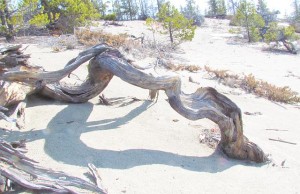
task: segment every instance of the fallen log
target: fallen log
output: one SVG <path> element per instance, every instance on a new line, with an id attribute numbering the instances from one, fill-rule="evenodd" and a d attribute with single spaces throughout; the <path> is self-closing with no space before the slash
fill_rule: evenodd
<path id="1" fill-rule="evenodd" d="M 29 59 L 30 55 L 24 55 L 20 49 L 22 48 L 22 45 L 9 45 L 11 46 L 0 47 L 0 67 L 10 68 L 18 66 L 18 65 L 23 66 L 27 66 L 28 64 L 28 57 Z"/>
<path id="2" fill-rule="evenodd" d="M 1 74 L 0 78 L 6 81 L 13 82 L 20 82 L 33 88 L 32 92 L 38 93 L 53 99 L 74 103 L 84 102 L 100 94 L 106 87 L 114 75 L 131 84 L 148 90 L 165 91 L 171 107 L 181 115 L 186 118 L 192 120 L 207 118 L 218 124 L 221 132 L 221 137 L 220 146 L 226 155 L 233 158 L 258 162 L 265 162 L 267 158 L 263 151 L 258 146 L 247 139 L 243 133 L 242 116 L 241 111 L 237 105 L 228 98 L 210 87 L 201 88 L 197 89 L 195 93 L 189 94 L 183 93 L 181 89 L 181 80 L 179 76 L 171 73 L 161 76 L 154 76 L 141 70 L 136 68 L 122 56 L 120 52 L 104 44 L 99 44 L 79 54 L 77 58 L 73 59 L 61 70 L 50 72 L 26 71 L 7 71 Z M 63 82 L 60 80 L 68 75 L 82 64 L 90 59 L 88 68 L 89 72 L 87 79 L 81 85 L 75 86 Z"/>

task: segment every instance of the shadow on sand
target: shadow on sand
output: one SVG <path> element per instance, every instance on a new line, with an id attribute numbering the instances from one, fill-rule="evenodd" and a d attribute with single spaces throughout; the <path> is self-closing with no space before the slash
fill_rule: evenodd
<path id="1" fill-rule="evenodd" d="M 80 134 L 97 130 L 111 130 L 119 127 L 131 121 L 146 110 L 152 102 L 144 101 L 141 105 L 131 111 L 123 117 L 111 119 L 102 120 L 94 122 L 86 122 L 94 107 L 93 103 L 75 104 L 70 104 L 56 115 L 49 123 L 46 129 L 42 129 L 23 132 L 22 131 L 0 132 L 1 137 L 8 141 L 13 141 L 23 139 L 27 139 L 27 141 L 45 140 L 44 150 L 50 157 L 59 162 L 62 162 L 67 164 L 86 167 L 88 163 L 92 163 L 97 167 L 101 168 L 126 169 L 138 166 L 144 165 L 161 164 L 171 166 L 178 167 L 192 171 L 214 173 L 223 171 L 235 165 L 241 165 L 258 166 L 254 164 L 226 158 L 222 153 L 216 151 L 211 155 L 206 157 L 188 156 L 157 150 L 141 149 L 131 149 L 119 151 L 100 149 L 96 149 L 89 147 L 80 140 Z M 44 104 L 48 104 L 46 100 Z"/>

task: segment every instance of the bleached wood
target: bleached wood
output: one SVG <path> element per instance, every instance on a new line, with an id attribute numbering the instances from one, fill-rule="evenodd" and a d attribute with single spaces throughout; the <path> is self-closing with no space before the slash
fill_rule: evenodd
<path id="1" fill-rule="evenodd" d="M 181 80 L 179 76 L 171 73 L 160 76 L 155 76 L 133 66 L 116 50 L 111 48 L 104 44 L 93 47 L 79 54 L 77 58 L 70 61 L 63 69 L 52 72 L 24 72 L 20 71 L 10 72 L 6 72 L 2 75 L 2 79 L 9 81 L 20 81 L 39 88 L 38 92 L 51 98 L 64 101 L 76 103 L 84 102 L 100 94 L 106 87 L 114 75 L 131 84 L 149 90 L 164 90 L 167 96 L 171 107 L 181 115 L 186 118 L 192 120 L 207 118 L 218 124 L 221 132 L 221 136 L 220 147 L 229 157 L 258 162 L 265 162 L 267 158 L 263 151 L 255 144 L 249 141 L 243 134 L 242 115 L 238 106 L 228 98 L 218 92 L 213 88 L 209 87 L 197 89 L 193 94 L 184 94 L 181 89 Z M 88 79 L 79 86 L 75 86 L 69 85 L 60 81 L 61 79 L 69 74 L 83 63 L 90 59 Z"/>

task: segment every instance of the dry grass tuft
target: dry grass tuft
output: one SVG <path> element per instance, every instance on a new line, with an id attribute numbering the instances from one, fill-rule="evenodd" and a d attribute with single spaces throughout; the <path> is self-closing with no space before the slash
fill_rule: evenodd
<path id="1" fill-rule="evenodd" d="M 183 71 L 196 72 L 201 70 L 202 68 L 199 66 L 195 65 L 181 64 L 175 65 L 174 63 L 170 62 L 165 62 L 164 61 L 163 66 L 170 70 L 175 71 Z"/>
<path id="2" fill-rule="evenodd" d="M 246 91 L 268 99 L 273 101 L 292 104 L 299 103 L 300 103 L 300 97 L 297 92 L 293 91 L 290 87 L 286 86 L 282 87 L 278 87 L 269 83 L 264 81 L 258 80 L 251 74 L 247 75 L 243 77 L 239 77 L 238 75 L 229 74 L 226 70 L 214 70 L 207 66 L 205 66 L 205 70 L 210 74 L 212 74 L 221 81 L 224 85 L 231 86 L 236 86 L 236 85 L 240 88 Z M 234 82 L 234 84 L 231 83 Z"/>
<path id="3" fill-rule="evenodd" d="M 80 43 L 87 46 L 93 46 L 97 44 L 104 43 L 105 43 L 113 47 L 119 48 L 121 46 L 128 44 L 128 35 L 126 34 L 113 35 L 113 34 L 103 32 L 102 30 L 98 31 L 92 31 L 89 29 L 80 28 L 80 29 L 75 31 L 75 35 Z"/>
<path id="4" fill-rule="evenodd" d="M 252 74 L 250 74 L 244 77 L 244 88 L 247 92 L 251 92 L 256 90 L 255 89 L 259 86 L 259 80 L 258 82 Z"/>
<path id="5" fill-rule="evenodd" d="M 287 86 L 282 87 L 278 87 L 269 83 L 262 81 L 258 81 L 258 86 L 254 89 L 254 93 L 260 96 L 268 98 L 269 100 L 286 103 L 300 103 L 300 97 L 299 97 L 297 92 L 293 91 L 292 89 Z"/>
<path id="6" fill-rule="evenodd" d="M 58 52 L 62 51 L 66 49 L 67 50 L 75 49 L 78 45 L 77 39 L 76 39 L 74 35 L 60 35 L 62 36 L 54 37 L 54 36 L 48 39 L 46 44 L 48 45 L 46 46 L 51 46 L 53 52 Z"/>
<path id="7" fill-rule="evenodd" d="M 208 66 L 205 65 L 204 67 L 205 71 L 206 71 L 210 74 L 213 73 L 215 77 L 219 79 L 223 79 L 229 77 L 228 70 L 224 70 L 212 69 Z"/>
<path id="8" fill-rule="evenodd" d="M 53 52 L 60 52 L 62 49 L 58 46 L 53 46 L 52 49 Z"/>
<path id="9" fill-rule="evenodd" d="M 236 75 L 230 74 L 229 75 L 228 70 L 224 70 L 212 69 L 208 66 L 205 65 L 204 67 L 205 71 L 206 71 L 210 74 L 213 74 L 216 78 L 221 79 L 231 78 L 238 79 L 238 76 Z"/>

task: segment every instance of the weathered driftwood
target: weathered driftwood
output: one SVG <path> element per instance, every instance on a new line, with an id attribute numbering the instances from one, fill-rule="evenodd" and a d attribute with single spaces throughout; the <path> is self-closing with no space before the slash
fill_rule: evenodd
<path id="1" fill-rule="evenodd" d="M 8 183 L 11 181 L 21 187 L 27 189 L 34 191 L 38 191 L 43 193 L 47 192 L 58 193 L 107 193 L 107 191 L 102 187 L 101 183 L 101 179 L 93 164 L 88 165 L 90 169 L 90 174 L 93 178 L 95 180 L 95 184 L 93 184 L 84 180 L 67 174 L 63 172 L 54 171 L 50 169 L 47 169 L 37 165 L 37 162 L 29 158 L 24 155 L 24 141 L 20 142 L 14 142 L 13 144 L 0 140 L 0 179 L 2 182 L 0 180 L 0 192 L 6 191 L 10 189 Z M 21 149 L 18 147 L 21 146 Z"/>
<path id="2" fill-rule="evenodd" d="M 97 182 L 98 186 L 90 183 L 78 178 L 70 176 L 62 172 L 56 172 L 50 169 L 45 169 L 37 165 L 36 162 L 28 158 L 24 154 L 25 141 L 8 143 L 1 140 L 0 143 L 0 192 L 8 191 L 12 184 L 17 185 L 23 188 L 36 191 L 43 192 L 68 193 L 93 193 L 106 193 L 106 191 L 101 188 L 99 182 L 99 176 L 95 168 L 91 169 L 91 174 Z M 12 82 L 4 80 L 0 80 L 1 84 L 0 91 L 0 118 L 15 123 L 18 128 L 23 128 L 25 123 L 25 117 L 24 110 L 26 106 L 25 100 L 27 95 L 35 92 L 41 86 L 29 84 L 22 82 Z M 1 74 L 4 72 L 16 72 L 21 71 L 26 72 L 43 72 L 42 68 L 28 65 L 27 60 L 30 55 L 23 55 L 22 51 L 20 51 L 21 46 L 19 45 L 0 48 L 0 68 Z"/>
<path id="3" fill-rule="evenodd" d="M 243 129 L 241 112 L 238 106 L 225 96 L 219 93 L 214 89 L 210 87 L 200 88 L 194 93 L 190 94 L 186 94 L 181 91 L 181 81 L 179 75 L 169 74 L 161 76 L 154 76 L 134 67 L 116 50 L 104 44 L 93 47 L 79 54 L 77 58 L 70 61 L 65 68 L 57 71 L 49 72 L 17 71 L 7 71 L 1 74 L 1 79 L 11 82 L 20 82 L 35 88 L 35 91 L 48 97 L 63 101 L 77 103 L 84 102 L 100 94 L 106 87 L 114 75 L 119 77 L 126 82 L 145 89 L 152 90 L 163 90 L 168 97 L 171 107 L 180 114 L 188 119 L 195 120 L 207 118 L 218 124 L 221 132 L 221 136 L 220 147 L 229 157 L 258 162 L 264 162 L 267 158 L 263 151 L 255 144 L 249 141 L 243 134 Z M 74 86 L 63 83 L 60 80 L 69 74 L 79 66 L 90 59 L 89 68 L 89 75 L 85 82 L 78 86 Z"/>
<path id="4" fill-rule="evenodd" d="M 18 65 L 25 66 L 29 65 L 27 63 L 29 56 L 31 55 L 24 55 L 20 49 L 21 49 L 22 45 L 14 45 L 10 46 L 0 47 L 0 67 L 6 67 L 4 68 L 11 67 L 9 68 L 14 67 Z"/>
<path id="5" fill-rule="evenodd" d="M 0 118 L 4 119 L 9 122 L 13 122 L 16 123 L 17 127 L 20 128 L 24 127 L 25 117 L 24 111 L 25 105 L 25 100 L 27 95 L 34 91 L 37 88 L 20 82 L 11 82 L 0 80 L 0 106 L 9 107 L 10 110 L 6 109 L 0 109 Z M 7 71 L 38 71 L 42 72 L 44 70 L 40 67 L 29 66 L 28 61 L 29 55 L 24 55 L 21 49 L 22 45 L 11 45 L 13 46 L 0 47 L 0 75 Z"/>

